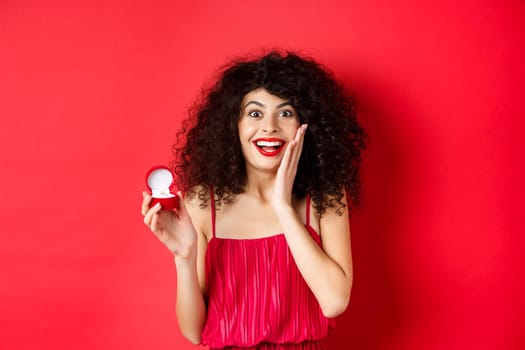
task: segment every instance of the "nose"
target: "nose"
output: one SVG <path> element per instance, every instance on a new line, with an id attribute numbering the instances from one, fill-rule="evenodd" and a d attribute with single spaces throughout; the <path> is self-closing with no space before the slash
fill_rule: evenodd
<path id="1" fill-rule="evenodd" d="M 275 119 L 276 118 L 270 117 L 267 118 L 266 117 L 263 125 L 262 130 L 265 133 L 270 134 L 274 133 L 278 131 L 278 126 Z"/>

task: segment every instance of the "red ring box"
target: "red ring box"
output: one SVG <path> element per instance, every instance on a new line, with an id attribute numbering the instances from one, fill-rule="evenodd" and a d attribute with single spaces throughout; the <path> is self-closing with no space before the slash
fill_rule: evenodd
<path id="1" fill-rule="evenodd" d="M 172 193 L 174 185 L 174 173 L 167 166 L 155 166 L 146 174 L 146 183 L 151 192 L 152 198 L 150 205 L 151 207 L 160 202 L 162 209 L 179 209 L 179 197 Z"/>

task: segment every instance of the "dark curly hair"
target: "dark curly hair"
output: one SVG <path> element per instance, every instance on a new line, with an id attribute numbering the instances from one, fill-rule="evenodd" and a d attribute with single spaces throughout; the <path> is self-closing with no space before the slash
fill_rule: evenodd
<path id="1" fill-rule="evenodd" d="M 355 100 L 329 72 L 313 60 L 290 52 L 284 53 L 273 51 L 261 57 L 251 60 L 237 60 L 222 70 L 216 83 L 208 89 L 204 89 L 201 96 L 189 111 L 189 117 L 185 120 L 173 146 L 175 157 L 173 165 L 179 187 L 198 197 L 204 207 L 209 198 L 209 188 L 212 187 L 218 204 L 232 202 L 236 195 L 243 192 L 246 179 L 245 163 L 238 134 L 238 124 L 242 99 L 249 92 L 262 87 L 273 95 L 289 100 L 297 112 L 301 124 L 307 123 L 308 127 L 293 189 L 293 194 L 302 199 L 309 192 L 318 214 L 323 214 L 327 208 L 333 208 L 341 214 L 344 207 L 342 189 L 346 190 L 349 206 L 357 205 L 360 197 L 360 184 L 359 173 L 366 136 L 356 119 Z M 196 186 L 201 189 L 195 191 Z"/>

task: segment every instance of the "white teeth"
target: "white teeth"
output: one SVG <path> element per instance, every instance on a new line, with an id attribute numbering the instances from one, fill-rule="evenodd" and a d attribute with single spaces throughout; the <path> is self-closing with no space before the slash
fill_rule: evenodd
<path id="1" fill-rule="evenodd" d="M 256 142 L 257 146 L 262 147 L 280 147 L 282 144 L 282 142 L 278 141 L 258 141 Z"/>

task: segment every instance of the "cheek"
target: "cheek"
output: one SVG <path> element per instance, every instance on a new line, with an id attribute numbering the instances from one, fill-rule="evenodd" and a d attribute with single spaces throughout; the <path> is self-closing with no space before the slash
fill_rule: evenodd
<path id="1" fill-rule="evenodd" d="M 290 138 L 294 138 L 300 126 L 300 122 L 296 121 L 286 126 L 287 133 Z"/>
<path id="2" fill-rule="evenodd" d="M 245 128 L 242 122 L 239 122 L 237 125 L 237 133 L 240 139 L 241 137 L 241 140 L 244 133 Z"/>
<path id="3" fill-rule="evenodd" d="M 238 124 L 238 134 L 241 141 L 241 142 L 245 141 L 252 136 L 255 131 L 255 128 L 247 123 L 244 123 L 242 122 Z"/>

